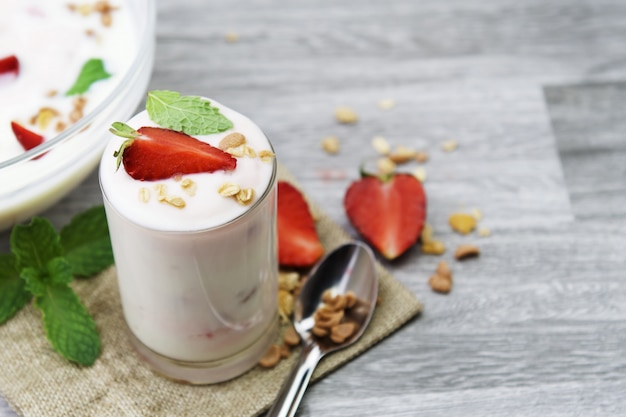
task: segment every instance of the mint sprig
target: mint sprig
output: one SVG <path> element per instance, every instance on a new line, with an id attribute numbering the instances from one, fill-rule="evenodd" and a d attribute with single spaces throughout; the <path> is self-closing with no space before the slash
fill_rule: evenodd
<path id="1" fill-rule="evenodd" d="M 146 104 L 146 109 L 151 120 L 163 127 L 183 132 L 190 135 L 201 135 L 219 133 L 227 130 L 233 127 L 232 122 L 220 113 L 219 109 L 211 105 L 210 101 L 196 96 L 182 96 L 180 93 L 166 90 L 156 90 L 148 92 Z"/>
<path id="2" fill-rule="evenodd" d="M 91 58 L 83 66 L 73 86 L 67 91 L 65 95 L 68 96 L 85 93 L 91 86 L 95 82 L 111 77 L 111 74 L 105 70 L 102 59 L 96 58 Z"/>
<path id="3" fill-rule="evenodd" d="M 0 254 L 0 325 L 10 319 L 34 297 L 34 306 L 42 312 L 44 328 L 48 339 L 55 350 L 68 360 L 87 366 L 92 365 L 100 354 L 101 342 L 93 319 L 70 285 L 75 276 L 88 276 L 96 274 L 113 264 L 113 257 L 106 218 L 103 206 L 97 206 L 78 215 L 58 233 L 49 221 L 37 216 L 27 225 L 15 225 L 10 236 L 12 254 Z"/>

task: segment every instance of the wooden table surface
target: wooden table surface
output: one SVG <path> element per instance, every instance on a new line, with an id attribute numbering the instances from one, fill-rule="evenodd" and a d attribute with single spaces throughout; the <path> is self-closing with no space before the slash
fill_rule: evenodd
<path id="1" fill-rule="evenodd" d="M 425 150 L 431 155 L 427 165 L 428 221 L 450 249 L 441 257 L 423 255 L 417 247 L 385 266 L 425 304 L 423 314 L 366 353 L 311 387 L 301 407 L 300 416 L 626 416 L 626 117 L 626 2 L 622 0 L 348 0 L 254 1 L 158 0 L 157 51 L 150 89 L 166 89 L 211 97 L 252 117 L 273 141 L 280 161 L 296 176 L 306 191 L 339 224 L 354 235 L 342 207 L 343 196 L 363 160 L 376 156 L 370 140 L 380 134 L 391 143 Z M 78 211 L 102 202 L 95 174 L 45 214 L 59 227 Z M 446 223 L 451 212 L 474 209 L 482 211 L 481 226 L 491 229 L 490 237 L 456 235 Z M 455 286 L 449 295 L 434 294 L 426 282 L 441 258 L 452 262 Z M 462 263 L 451 260 L 455 245 L 468 242 L 480 245 L 482 256 Z M 350 106 L 360 115 L 357 125 L 339 125 L 332 114 L 338 105 Z M 333 157 L 321 151 L 320 140 L 331 134 L 341 139 L 341 152 Z M 455 152 L 443 152 L 442 143 L 454 139 L 460 144 Z M 396 107 L 383 111 L 376 104 L 386 98 L 395 100 Z M 0 398 L 0 417 L 15 416 Z M 8 250 L 7 232 L 0 234 L 0 250 Z M 238 36 L 235 42 L 226 41 L 229 32 Z"/>

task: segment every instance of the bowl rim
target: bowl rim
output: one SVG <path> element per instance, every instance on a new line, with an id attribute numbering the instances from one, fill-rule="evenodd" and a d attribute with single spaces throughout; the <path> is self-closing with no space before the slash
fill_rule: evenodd
<path id="1" fill-rule="evenodd" d="M 133 80 L 135 74 L 141 67 L 146 58 L 150 55 L 152 49 L 150 45 L 154 42 L 154 35 L 156 23 L 156 0 L 143 0 L 146 6 L 146 23 L 138 37 L 139 41 L 138 48 L 138 52 L 130 66 L 119 83 L 103 101 L 94 109 L 69 128 L 38 146 L 19 155 L 9 159 L 0 162 L 0 170 L 14 166 L 33 159 L 38 156 L 51 150 L 77 134 L 92 123 L 111 103 L 127 89 L 129 85 Z"/>

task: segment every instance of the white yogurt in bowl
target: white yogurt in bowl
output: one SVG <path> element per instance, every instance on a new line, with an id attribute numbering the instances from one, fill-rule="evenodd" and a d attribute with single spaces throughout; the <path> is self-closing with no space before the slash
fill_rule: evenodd
<path id="1" fill-rule="evenodd" d="M 211 101 L 233 124 L 233 128 L 221 133 L 193 137 L 216 147 L 226 135 L 236 132 L 245 135 L 246 145 L 255 152 L 239 156 L 235 170 L 183 175 L 156 181 L 141 181 L 132 178 L 113 156 L 126 139 L 113 136 L 103 155 L 100 167 L 100 179 L 114 252 L 123 309 L 133 343 L 140 356 L 160 373 L 173 379 L 195 384 L 215 383 L 236 377 L 255 365 L 275 338 L 277 329 L 276 162 L 273 157 L 265 158 L 260 156 L 273 153 L 270 142 L 259 128 L 246 117 L 218 103 Z M 233 197 L 219 194 L 224 183 L 237 184 L 240 188 L 254 190 L 250 204 L 241 204 Z M 131 127 L 156 126 L 144 111 L 127 122 Z M 180 199 L 185 205 L 171 205 L 164 196 Z"/>
<path id="2" fill-rule="evenodd" d="M 3 0 L 0 18 L 0 59 L 13 55 L 19 59 L 19 74 L 0 74 L 0 230 L 35 215 L 56 202 L 87 176 L 96 166 L 105 144 L 103 133 L 113 120 L 125 119 L 134 113 L 145 92 L 153 65 L 155 8 L 153 0 L 111 0 L 107 2 L 77 2 L 73 8 L 67 0 Z M 79 77 L 82 66 L 90 59 L 100 59 L 110 77 L 95 82 L 83 93 L 71 96 L 65 95 Z M 31 150 L 25 150 L 15 137 L 11 127 L 12 120 L 43 137 L 45 142 Z M 37 119 L 43 109 L 51 109 L 54 115 L 45 123 L 43 118 Z M 96 10 L 98 4 L 111 6 L 106 14 Z M 79 113 L 75 112 L 77 96 L 84 104 Z"/>

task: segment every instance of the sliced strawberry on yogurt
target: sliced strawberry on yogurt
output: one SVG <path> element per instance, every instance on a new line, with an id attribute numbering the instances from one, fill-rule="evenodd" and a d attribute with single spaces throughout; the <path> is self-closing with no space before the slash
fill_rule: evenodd
<path id="1" fill-rule="evenodd" d="M 39 145 L 43 143 L 44 137 L 36 133 L 29 130 L 16 122 L 12 121 L 11 126 L 13 132 L 15 136 L 23 148 L 27 151 L 34 148 Z"/>
<path id="2" fill-rule="evenodd" d="M 198 173 L 209 173 L 221 170 L 234 170 L 237 163 L 236 159 L 229 154 L 221 150 L 184 133 L 168 129 L 156 127 L 141 127 L 137 131 L 122 123 L 114 123 L 111 132 L 119 136 L 128 138 L 114 155 L 118 160 L 118 167 L 122 162 L 127 173 L 134 179 L 144 181 L 150 181 L 166 179 L 179 175 Z"/>
<path id="3" fill-rule="evenodd" d="M 19 60 L 15 55 L 11 55 L 0 59 L 0 74 L 13 73 L 16 77 L 19 73 Z"/>

